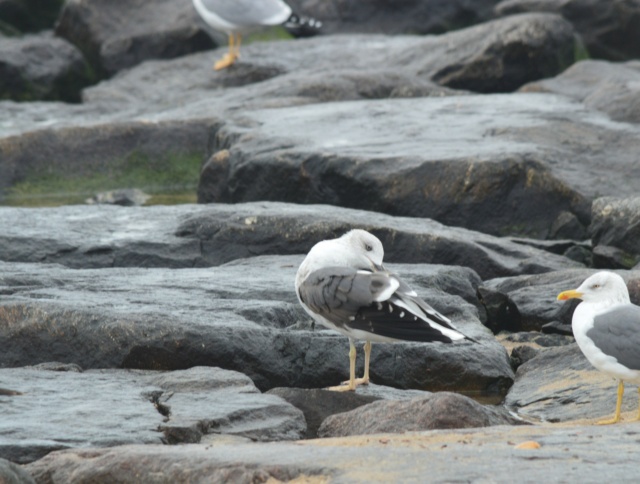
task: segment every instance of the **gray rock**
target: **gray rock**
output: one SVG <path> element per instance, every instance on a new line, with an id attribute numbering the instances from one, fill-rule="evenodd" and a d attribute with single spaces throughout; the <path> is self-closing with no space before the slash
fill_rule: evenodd
<path id="1" fill-rule="evenodd" d="M 38 481 L 60 484 L 72 481 L 135 483 L 143 476 L 153 476 L 158 483 L 187 482 L 265 482 L 269 479 L 282 481 L 389 482 L 408 482 L 424 480 L 426 475 L 432 482 L 510 482 L 521 477 L 530 482 L 546 482 L 550 479 L 566 480 L 567 474 L 579 482 L 624 482 L 635 478 L 637 471 L 637 434 L 633 426 L 554 426 L 501 426 L 478 429 L 445 430 L 396 435 L 382 435 L 311 441 L 302 443 L 281 442 L 265 444 L 225 444 L 214 447 L 207 445 L 189 445 L 169 447 L 151 445 L 118 447 L 107 449 L 83 449 L 56 452 L 25 467 Z M 539 443 L 539 449 L 517 448 L 518 444 L 531 441 Z"/>
<path id="2" fill-rule="evenodd" d="M 91 370 L 83 372 L 63 372 L 26 368 L 0 368 L 0 379 L 22 390 L 20 395 L 2 397 L 3 411 L 7 417 L 0 422 L 0 457 L 20 463 L 31 462 L 54 450 L 86 446 L 105 447 L 135 443 L 172 443 L 199 442 L 204 434 L 217 433 L 243 436 L 262 441 L 299 439 L 306 427 L 302 412 L 276 396 L 260 394 L 249 378 L 239 373 L 215 368 L 198 367 L 187 370 L 164 373 L 118 370 Z"/>
<path id="3" fill-rule="evenodd" d="M 24 470 L 19 466 L 11 462 L 4 459 L 0 459 L 0 481 L 3 484 L 35 484 L 35 482 L 29 473 Z"/>
<path id="4" fill-rule="evenodd" d="M 308 439 L 318 437 L 318 429 L 325 419 L 334 414 L 346 412 L 378 400 L 404 400 L 426 395 L 430 393 L 416 390 L 400 390 L 373 384 L 358 386 L 354 392 L 338 392 L 319 389 L 286 388 L 282 387 L 270 389 L 267 393 L 277 395 L 302 411 L 305 417 L 307 428 L 304 438 Z"/>
<path id="5" fill-rule="evenodd" d="M 168 59 L 211 48 L 214 44 L 197 20 L 197 14 L 188 0 L 175 1 L 171 0 L 71 0 L 66 2 L 56 26 L 56 34 L 65 38 L 82 50 L 94 68 L 100 73 L 110 75 L 149 59 Z"/>
<path id="6" fill-rule="evenodd" d="M 520 345 L 513 348 L 511 352 L 510 357 L 512 367 L 516 370 L 524 363 L 535 357 L 540 350 L 531 346 L 525 345 Z"/>
<path id="7" fill-rule="evenodd" d="M 612 416 L 615 410 L 617 385 L 614 380 L 595 369 L 584 356 L 576 344 L 541 350 L 537 355 L 518 368 L 516 379 L 505 400 L 505 406 L 525 418 L 537 421 L 550 422 L 561 422 L 583 420 L 595 421 Z M 627 390 L 627 396 L 623 401 L 623 412 L 631 412 L 632 419 L 637 416 L 638 402 L 635 387 L 631 386 Z"/>
<path id="8" fill-rule="evenodd" d="M 562 303 L 557 300 L 557 295 L 564 290 L 577 288 L 584 280 L 597 271 L 593 269 L 577 269 L 573 270 L 561 270 L 544 274 L 500 278 L 484 282 L 485 286 L 491 289 L 508 295 L 515 304 L 521 316 L 522 329 L 526 331 L 538 331 L 546 324 L 560 320 L 569 324 L 574 310 L 566 311 L 567 307 L 575 308 L 576 301 L 566 301 Z M 639 283 L 640 272 L 634 271 L 614 271 L 622 276 L 629 284 L 630 293 L 632 300 L 636 304 L 640 303 L 640 292 L 636 293 L 631 289 Z"/>
<path id="9" fill-rule="evenodd" d="M 543 12 L 558 13 L 571 22 L 584 40 L 590 55 L 594 57 L 604 58 L 616 61 L 640 57 L 640 32 L 637 27 L 640 22 L 640 6 L 636 1 L 616 0 L 504 0 L 495 7 L 498 15 L 509 15 L 527 12 Z"/>
<path id="10" fill-rule="evenodd" d="M 575 215 L 569 212 L 561 212 L 551 226 L 549 233 L 549 238 L 554 239 L 560 239 L 583 240 L 587 238 L 587 232 L 586 228 L 578 219 Z"/>
<path id="11" fill-rule="evenodd" d="M 336 385 L 348 376 L 348 341 L 344 336 L 318 328 L 313 332 L 298 325 L 310 319 L 299 305 L 292 283 L 303 256 L 264 256 L 234 262 L 215 268 L 170 270 L 164 269 L 115 269 L 81 270 L 52 265 L 0 263 L 0 348 L 0 367 L 28 365 L 50 360 L 78 364 L 84 368 L 118 367 L 163 370 L 173 370 L 205 365 L 240 371 L 250 377 L 261 390 L 280 386 L 314 388 Z M 511 383 L 512 373 L 505 350 L 479 322 L 476 308 L 456 295 L 449 295 L 441 289 L 451 277 L 461 278 L 460 269 L 425 265 L 390 265 L 439 311 L 451 318 L 459 329 L 480 342 L 447 345 L 411 343 L 375 344 L 372 352 L 371 377 L 374 383 L 402 388 L 450 390 L 496 395 L 504 394 Z M 362 351 L 360 351 L 357 373 L 362 373 Z"/>
<path id="12" fill-rule="evenodd" d="M 22 262 L 55 262 L 75 268 L 108 267 L 198 267 L 218 265 L 237 259 L 270 254 L 306 254 L 313 245 L 321 240 L 338 236 L 355 227 L 370 230 L 382 239 L 385 249 L 385 261 L 404 263 L 432 263 L 467 266 L 471 269 L 459 269 L 461 278 L 439 278 L 444 288 L 460 295 L 467 301 L 477 305 L 476 290 L 481 280 L 471 271 L 476 271 L 482 279 L 549 271 L 580 266 L 568 259 L 504 239 L 459 228 L 447 227 L 428 219 L 404 218 L 336 207 L 300 205 L 269 202 L 256 202 L 232 205 L 225 204 L 136 207 L 80 206 L 34 209 L 0 208 L 0 260 Z"/>
<path id="13" fill-rule="evenodd" d="M 483 0 L 470 2 L 466 0 L 408 0 L 400 3 L 384 2 L 373 3 L 363 0 L 339 0 L 328 3 L 321 0 L 291 0 L 287 2 L 297 11 L 318 19 L 323 23 L 323 33 L 372 33 L 401 34 L 435 34 L 470 26 L 491 19 L 493 15 L 492 8 L 499 0 Z"/>
<path id="14" fill-rule="evenodd" d="M 339 437 L 383 433 L 400 433 L 426 430 L 485 427 L 496 425 L 508 425 L 519 424 L 523 422 L 510 415 L 505 410 L 498 407 L 484 406 L 469 398 L 455 393 L 441 392 L 401 401 L 379 401 L 359 407 L 353 410 L 328 417 L 319 428 L 318 433 L 320 437 Z"/>
<path id="15" fill-rule="evenodd" d="M 624 198 L 605 197 L 594 200 L 592 207 L 592 222 L 589 228 L 594 245 L 602 245 L 613 246 L 628 252 L 631 256 L 640 256 L 640 196 Z"/>
<path id="16" fill-rule="evenodd" d="M 0 99 L 11 99 L 19 101 L 50 100 L 60 100 L 77 103 L 80 99 L 80 90 L 92 82 L 93 77 L 80 52 L 71 44 L 48 31 L 43 33 L 27 35 L 23 37 L 0 37 Z"/>
<path id="17" fill-rule="evenodd" d="M 519 90 L 526 92 L 545 92 L 558 93 L 584 103 L 587 107 L 607 113 L 613 120 L 632 123 L 640 123 L 640 62 L 636 60 L 623 63 L 618 63 L 596 60 L 585 60 L 576 63 L 557 76 L 527 84 Z"/>
<path id="18" fill-rule="evenodd" d="M 203 169 L 198 193 L 200 202 L 237 202 L 266 199 L 302 203 L 327 203 L 400 215 L 432 218 L 448 225 L 460 226 L 493 234 L 520 234 L 544 238 L 560 213 L 570 211 L 586 225 L 590 216 L 590 198 L 599 194 L 618 193 L 631 194 L 637 191 L 638 166 L 635 161 L 640 145 L 640 130 L 635 126 L 613 123 L 599 113 L 587 111 L 580 105 L 555 96 L 532 94 L 505 96 L 475 96 L 358 102 L 325 103 L 320 105 L 254 111 L 246 114 L 242 121 L 227 123 L 215 136 L 216 148 L 229 149 L 229 158 L 208 164 Z M 619 171 L 611 171 L 610 161 L 616 158 Z M 580 160 L 581 170 L 576 170 L 576 159 Z"/>
<path id="19" fill-rule="evenodd" d="M 21 32 L 35 32 L 53 28 L 56 20 L 65 0 L 51 0 L 47 1 L 33 0 L 0 0 L 0 33 L 5 29 L 12 29 L 10 35 L 15 35 Z"/>
<path id="20" fill-rule="evenodd" d="M 634 255 L 616 247 L 604 245 L 596 245 L 592 251 L 592 265 L 594 268 L 605 269 L 632 269 L 640 260 L 640 254 Z"/>

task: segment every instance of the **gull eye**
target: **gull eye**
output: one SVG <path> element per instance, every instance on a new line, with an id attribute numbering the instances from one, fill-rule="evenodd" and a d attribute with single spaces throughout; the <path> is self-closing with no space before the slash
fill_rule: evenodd
<path id="1" fill-rule="evenodd" d="M 593 284 L 592 287 L 592 289 L 598 289 L 600 286 L 600 284 Z"/>
<path id="2" fill-rule="evenodd" d="M 371 245 L 367 244 L 365 244 L 365 247 L 366 251 L 370 252 L 374 249 L 373 248 Z"/>

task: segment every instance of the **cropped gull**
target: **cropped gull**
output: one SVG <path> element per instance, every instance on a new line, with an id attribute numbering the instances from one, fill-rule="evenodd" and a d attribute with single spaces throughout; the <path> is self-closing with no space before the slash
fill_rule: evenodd
<path id="1" fill-rule="evenodd" d="M 279 25 L 285 23 L 292 14 L 291 8 L 281 0 L 193 0 L 194 7 L 205 22 L 214 29 L 227 33 L 229 40 L 229 51 L 218 61 L 214 65 L 214 69 L 218 70 L 226 68 L 235 63 L 238 58 L 243 33 L 248 32 L 258 27 Z"/>
<path id="2" fill-rule="evenodd" d="M 572 328 L 577 344 L 588 360 L 594 367 L 618 381 L 617 402 L 614 417 L 597 423 L 602 424 L 611 424 L 619 421 L 624 390 L 624 381 L 640 384 L 640 307 L 631 303 L 627 287 L 622 277 L 612 272 L 603 271 L 590 276 L 577 289 L 561 292 L 558 296 L 558 300 L 565 300 L 578 297 L 583 301 L 576 307 L 572 320 Z M 636 420 L 640 420 L 640 406 Z"/>
<path id="3" fill-rule="evenodd" d="M 368 384 L 371 342 L 390 342 L 407 341 L 451 343 L 458 340 L 472 340 L 457 330 L 448 318 L 438 312 L 423 300 L 398 276 L 387 271 L 382 265 L 384 254 L 383 246 L 379 239 L 367 231 L 355 229 L 338 238 L 319 242 L 310 251 L 299 268 L 295 280 L 296 293 L 303 308 L 319 324 L 342 333 L 350 339 L 350 378 L 347 384 L 329 388 L 333 390 L 353 390 L 360 384 Z M 363 378 L 355 379 L 356 348 L 353 340 L 364 340 L 365 362 Z"/>

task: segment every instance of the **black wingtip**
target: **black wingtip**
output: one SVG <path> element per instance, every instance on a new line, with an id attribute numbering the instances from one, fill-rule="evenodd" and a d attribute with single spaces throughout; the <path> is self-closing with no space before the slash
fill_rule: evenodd
<path id="1" fill-rule="evenodd" d="M 297 38 L 316 36 L 321 33 L 322 26 L 322 22 L 314 18 L 301 16 L 295 13 L 292 13 L 288 20 L 283 25 L 286 30 L 293 36 Z"/>

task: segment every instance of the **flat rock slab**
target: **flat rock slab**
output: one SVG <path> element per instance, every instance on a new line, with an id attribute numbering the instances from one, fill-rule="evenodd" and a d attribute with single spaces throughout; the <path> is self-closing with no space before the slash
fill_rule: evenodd
<path id="1" fill-rule="evenodd" d="M 540 350 L 535 357 L 520 366 L 516 374 L 516 380 L 505 400 L 505 406 L 519 415 L 532 421 L 557 422 L 580 421 L 594 422 L 613 416 L 616 404 L 617 392 L 617 385 L 614 379 L 595 369 L 584 356 L 576 344 L 556 348 Z M 638 414 L 638 398 L 637 385 L 630 384 L 626 386 L 626 396 L 623 400 L 623 420 L 634 420 Z"/>
<path id="2" fill-rule="evenodd" d="M 55 265 L 0 263 L 0 348 L 0 366 L 20 366 L 49 361 L 75 363 L 85 368 L 119 367 L 164 370 L 182 369 L 201 365 L 216 366 L 246 373 L 262 391 L 278 386 L 315 388 L 336 385 L 348 376 L 348 339 L 331 331 L 313 327 L 297 300 L 293 286 L 296 271 L 304 256 L 263 256 L 233 262 L 214 268 L 170 270 L 137 268 L 76 270 Z M 374 345 L 371 364 L 372 379 L 376 383 L 402 388 L 435 389 L 504 394 L 513 376 L 505 350 L 479 321 L 477 307 L 445 291 L 451 281 L 460 281 L 462 295 L 467 294 L 477 276 L 465 269 L 417 264 L 391 266 L 415 288 L 418 293 L 479 343 L 439 344 L 403 343 Z"/>
<path id="3" fill-rule="evenodd" d="M 372 232 L 381 239 L 385 248 L 385 262 L 430 263 L 466 266 L 477 272 L 482 279 L 543 272 L 582 266 L 566 258 L 510 240 L 454 227 L 448 227 L 429 219 L 390 216 L 377 213 L 326 206 L 314 206 L 267 202 L 254 203 L 141 207 L 69 206 L 54 208 L 28 209 L 0 207 L 0 260 L 22 262 L 54 262 L 75 268 L 128 267 L 158 267 L 179 268 L 215 266 L 237 259 L 269 254 L 306 254 L 314 244 L 322 240 L 339 236 L 353 228 L 362 228 Z"/>
<path id="4" fill-rule="evenodd" d="M 0 423 L 0 457 L 19 463 L 31 462 L 54 450 L 79 447 L 102 447 L 138 443 L 148 444 L 198 442 L 205 433 L 217 433 L 245 436 L 257 440 L 299 439 L 306 428 L 303 413 L 275 395 L 261 394 L 247 376 L 220 368 L 201 368 L 165 373 L 131 370 L 48 371 L 34 368 L 0 368 L 0 382 L 19 390 L 20 394 L 0 397 L 4 417 Z"/>
<path id="5" fill-rule="evenodd" d="M 640 148 L 640 126 L 616 122 L 577 103 L 554 94 L 522 94 L 384 100 L 332 103 L 245 112 L 243 117 L 228 121 L 216 134 L 214 149 L 229 150 L 215 154 L 203 168 L 199 189 L 200 202 L 241 202 L 257 200 L 274 200 L 301 203 L 324 203 L 406 216 L 431 218 L 448 225 L 460 226 L 497 235 L 516 234 L 545 238 L 556 219 L 564 212 L 572 213 L 584 225 L 589 225 L 591 201 L 594 196 L 636 194 L 640 168 L 636 155 Z"/>
<path id="6" fill-rule="evenodd" d="M 141 476 L 155 475 L 158 483 L 227 481 L 242 482 L 265 482 L 269 479 L 321 482 L 402 482 L 423 481 L 427 475 L 430 482 L 512 482 L 515 476 L 525 476 L 528 482 L 546 482 L 551 479 L 585 482 L 632 482 L 637 476 L 638 431 L 636 425 L 598 426 L 554 426 L 491 427 L 478 430 L 443 430 L 399 435 L 381 434 L 371 436 L 324 439 L 297 443 L 243 444 L 211 446 L 191 445 L 172 447 L 150 446 L 127 446 L 118 448 L 65 451 L 57 452 L 25 467 L 37 481 L 55 484 L 68 483 L 72 478 L 77 482 L 111 482 L 134 483 Z M 539 443 L 539 449 L 516 448 L 520 444 L 533 441 Z"/>
<path id="7" fill-rule="evenodd" d="M 522 424 L 522 421 L 512 416 L 503 408 L 483 405 L 465 396 L 448 392 L 439 392 L 400 401 L 386 400 L 374 402 L 349 411 L 333 415 L 324 420 L 318 431 L 319 437 L 342 437 L 354 435 L 385 433 L 400 433 L 425 430 L 486 427 L 496 425 Z"/>
<path id="8" fill-rule="evenodd" d="M 584 60 L 573 65 L 557 76 L 527 84 L 520 89 L 523 92 L 550 92 L 564 95 L 584 103 L 587 107 L 607 113 L 614 120 L 640 124 L 640 61 L 636 60 L 623 63 L 616 63 L 599 60 Z"/>

